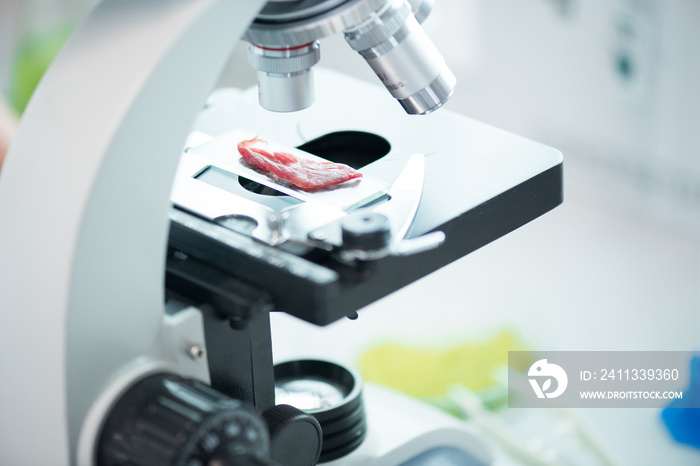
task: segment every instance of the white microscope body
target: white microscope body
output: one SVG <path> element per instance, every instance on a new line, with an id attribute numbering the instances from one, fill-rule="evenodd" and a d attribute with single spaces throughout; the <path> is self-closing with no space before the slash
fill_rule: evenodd
<path id="1" fill-rule="evenodd" d="M 167 241 L 169 196 L 179 154 L 196 112 L 200 109 L 228 55 L 264 1 L 102 1 L 72 37 L 43 80 L 25 114 L 3 170 L 0 185 L 0 286 L 2 369 L 9 379 L 0 398 L 0 462 L 10 465 L 33 464 L 53 465 L 92 464 L 95 436 L 105 412 L 121 388 L 145 373 L 172 365 L 175 351 L 169 352 L 163 310 L 163 277 Z"/>

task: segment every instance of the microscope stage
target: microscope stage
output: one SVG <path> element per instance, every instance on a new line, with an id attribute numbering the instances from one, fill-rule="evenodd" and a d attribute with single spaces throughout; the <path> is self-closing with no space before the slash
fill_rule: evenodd
<path id="1" fill-rule="evenodd" d="M 317 325 L 328 324 L 379 299 L 537 218 L 562 203 L 562 155 L 557 150 L 442 109 L 428 116 L 409 116 L 379 87 L 328 70 L 316 70 L 317 103 L 302 112 L 274 114 L 258 107 L 256 88 L 244 91 L 228 89 L 215 92 L 196 121 L 193 133 L 204 144 L 189 143 L 183 155 L 172 198 L 176 207 L 171 212 L 170 249 L 207 263 L 240 280 L 266 290 L 271 296 L 275 308 Z M 323 251 L 297 245 L 309 231 L 372 201 L 381 202 L 385 189 L 393 183 L 412 154 L 425 154 L 425 173 L 422 199 L 406 238 L 414 238 L 439 229 L 447 235 L 444 243 L 436 249 L 409 256 L 390 256 L 359 266 L 344 264 Z M 298 196 L 281 196 L 241 187 L 235 141 L 252 134 L 290 148 L 298 147 L 337 162 L 353 161 L 367 182 L 368 192 L 361 192 L 357 202 L 325 202 Z M 285 243 L 269 224 L 260 226 L 260 216 L 285 212 L 293 240 Z M 197 200 L 185 186 L 230 198 L 226 201 Z M 242 226 L 238 219 L 258 218 L 250 227 Z M 214 170 L 217 179 L 202 180 L 202 173 Z M 246 176 L 269 186 L 262 174 Z"/>

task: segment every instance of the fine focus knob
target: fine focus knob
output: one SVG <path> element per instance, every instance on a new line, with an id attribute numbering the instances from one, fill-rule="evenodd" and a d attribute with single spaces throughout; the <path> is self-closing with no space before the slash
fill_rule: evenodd
<path id="1" fill-rule="evenodd" d="M 270 441 L 267 426 L 261 417 L 252 409 L 239 400 L 232 399 L 197 381 L 189 380 L 170 374 L 161 374 L 151 376 L 138 382 L 125 393 L 112 409 L 104 425 L 100 436 L 97 455 L 97 464 L 101 466 L 229 466 L 272 466 L 278 464 L 269 458 Z"/>
<path id="2" fill-rule="evenodd" d="M 268 425 L 271 437 L 271 458 L 287 466 L 313 466 L 317 464 L 322 451 L 322 431 L 321 426 L 315 417 L 289 405 L 278 405 L 270 408 L 262 414 Z"/>

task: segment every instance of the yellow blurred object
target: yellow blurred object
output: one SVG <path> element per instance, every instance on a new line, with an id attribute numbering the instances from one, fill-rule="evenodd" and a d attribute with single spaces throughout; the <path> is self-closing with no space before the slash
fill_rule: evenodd
<path id="1" fill-rule="evenodd" d="M 503 331 L 488 341 L 480 343 L 466 343 L 439 349 L 418 348 L 397 344 L 381 344 L 369 350 L 362 356 L 359 366 L 364 380 L 387 386 L 418 398 L 435 399 L 446 397 L 451 386 L 459 384 L 472 391 L 477 392 L 494 387 L 500 383 L 494 377 L 495 370 L 508 364 L 508 351 L 528 351 L 527 347 L 511 332 Z M 519 370 L 525 370 L 529 361 L 519 361 L 515 368 Z"/>

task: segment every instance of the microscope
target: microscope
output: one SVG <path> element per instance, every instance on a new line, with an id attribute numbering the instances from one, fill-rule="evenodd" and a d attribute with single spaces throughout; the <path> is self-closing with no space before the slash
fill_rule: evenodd
<path id="1" fill-rule="evenodd" d="M 273 363 L 269 312 L 284 312 L 318 327 L 357 315 L 357 311 L 535 219 L 562 202 L 562 156 L 557 150 L 440 109 L 454 91 L 455 78 L 419 24 L 431 10 L 431 0 L 102 0 L 72 36 L 39 85 L 25 113 L 0 180 L 0 465 L 179 465 L 371 465 L 488 464 L 489 456 L 472 430 L 429 407 L 378 387 L 364 386 L 355 370 L 321 359 Z M 364 175 L 361 182 L 337 189 L 306 191 L 295 189 L 241 163 L 235 144 L 258 135 L 301 153 L 354 166 Z M 383 86 L 361 82 L 331 71 L 313 69 L 320 57 L 320 39 L 339 33 L 372 69 Z M 233 47 L 241 38 L 249 43 L 248 60 L 259 76 L 257 89 L 211 91 Z"/>

